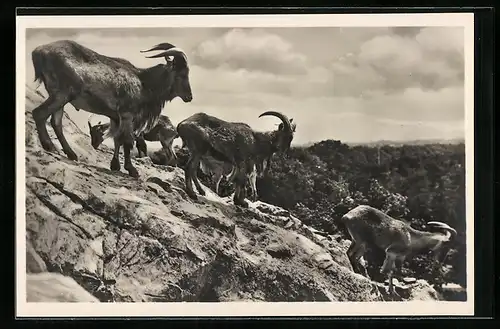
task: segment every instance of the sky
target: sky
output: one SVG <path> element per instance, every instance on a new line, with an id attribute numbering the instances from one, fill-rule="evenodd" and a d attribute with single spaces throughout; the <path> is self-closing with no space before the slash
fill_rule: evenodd
<path id="1" fill-rule="evenodd" d="M 61 39 L 71 39 L 104 55 L 125 58 L 138 67 L 143 68 L 162 63 L 164 59 L 149 59 L 139 52 L 162 42 L 172 43 L 186 52 L 190 68 L 190 80 L 194 98 L 190 104 L 176 98 L 165 106 L 162 113 L 169 116 L 174 125 L 194 113 L 204 112 L 228 121 L 246 122 L 256 130 L 264 131 L 274 129 L 280 121 L 274 117 L 257 118 L 263 111 L 276 110 L 285 114 L 297 123 L 297 130 L 292 144 L 297 145 L 333 139 L 348 143 L 359 143 L 383 140 L 403 141 L 407 140 L 464 138 L 464 31 L 462 27 L 310 27 L 286 28 L 141 28 L 43 29 L 27 29 L 26 34 L 26 82 L 33 85 L 34 75 L 31 52 L 37 46 Z M 71 105 L 66 105 L 66 113 L 86 132 L 90 113 L 83 111 L 75 111 Z M 93 115 L 91 122 L 109 122 L 107 118 Z"/>

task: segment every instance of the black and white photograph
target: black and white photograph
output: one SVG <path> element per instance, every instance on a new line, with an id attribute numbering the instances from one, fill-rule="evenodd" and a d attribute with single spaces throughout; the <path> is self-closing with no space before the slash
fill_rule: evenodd
<path id="1" fill-rule="evenodd" d="M 17 316 L 268 316 L 473 315 L 474 309 L 474 197 L 473 192 L 474 30 L 472 14 L 403 14 L 107 16 L 18 16 L 16 53 L 17 183 Z"/>

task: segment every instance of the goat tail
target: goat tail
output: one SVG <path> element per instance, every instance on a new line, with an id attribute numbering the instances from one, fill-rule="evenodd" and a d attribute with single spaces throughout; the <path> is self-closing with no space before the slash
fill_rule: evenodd
<path id="1" fill-rule="evenodd" d="M 35 74 L 34 82 L 38 82 L 37 90 L 41 83 L 45 84 L 45 79 L 43 74 L 44 60 L 42 53 L 39 50 L 35 49 L 32 53 L 32 61 L 34 69 L 34 76 Z"/>

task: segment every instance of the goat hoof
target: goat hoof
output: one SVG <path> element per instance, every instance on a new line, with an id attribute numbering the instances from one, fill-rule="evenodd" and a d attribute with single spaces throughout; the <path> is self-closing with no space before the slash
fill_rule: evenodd
<path id="1" fill-rule="evenodd" d="M 77 161 L 78 159 L 77 155 L 73 152 L 67 152 L 66 154 L 68 158 L 69 159 L 73 161 Z"/>
<path id="2" fill-rule="evenodd" d="M 187 192 L 188 197 L 195 201 L 198 201 L 198 197 L 195 193 L 187 191 L 186 194 Z"/>
<path id="3" fill-rule="evenodd" d="M 135 167 L 133 167 L 125 169 L 128 171 L 129 175 L 135 178 L 138 178 L 139 176 L 139 174 Z"/>
<path id="4" fill-rule="evenodd" d="M 239 206 L 243 208 L 247 208 L 249 207 L 248 202 L 244 201 L 235 201 L 235 205 Z"/>
<path id="5" fill-rule="evenodd" d="M 51 142 L 53 141 L 47 141 L 41 140 L 41 144 L 43 149 L 48 152 L 55 152 L 56 150 L 55 145 Z"/>
<path id="6" fill-rule="evenodd" d="M 120 171 L 120 163 L 118 159 L 113 158 L 111 162 L 110 169 L 113 171 Z"/>

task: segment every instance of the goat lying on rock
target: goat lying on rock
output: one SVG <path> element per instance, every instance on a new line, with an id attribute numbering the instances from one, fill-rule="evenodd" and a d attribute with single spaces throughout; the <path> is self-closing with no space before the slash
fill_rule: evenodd
<path id="1" fill-rule="evenodd" d="M 177 157 L 175 152 L 173 149 L 173 142 L 178 135 L 175 127 L 167 116 L 161 115 L 159 118 L 158 122 L 150 131 L 143 133 L 135 138 L 137 148 L 139 157 L 143 156 L 147 156 L 147 146 L 145 141 L 159 141 L 166 156 L 168 165 L 169 164 L 175 165 L 177 161 Z M 101 124 L 100 122 L 96 125 L 92 126 L 89 120 L 88 123 L 92 146 L 97 149 L 105 139 L 106 133 L 109 129 L 110 123 Z"/>
<path id="2" fill-rule="evenodd" d="M 263 113 L 259 117 L 271 115 L 280 118 L 283 124 L 278 130 L 266 132 L 255 132 L 248 124 L 225 121 L 205 113 L 197 113 L 180 122 L 177 127 L 178 133 L 189 150 L 190 154 L 185 173 L 186 192 L 192 199 L 198 199 L 192 187 L 193 179 L 200 195 L 206 195 L 197 181 L 196 174 L 201 158 L 205 155 L 209 155 L 218 160 L 232 164 L 236 168 L 232 179 L 235 189 L 233 200 L 235 204 L 244 207 L 249 207 L 245 199 L 245 186 L 249 176 L 253 172 L 257 165 L 261 164 L 267 159 L 267 167 L 269 167 L 269 161 L 272 155 L 277 152 L 284 152 L 289 149 L 297 125 L 292 125 L 287 117 L 279 112 L 268 111 Z"/>
<path id="3" fill-rule="evenodd" d="M 402 265 L 406 257 L 413 253 L 432 250 L 435 254 L 435 259 L 441 262 L 445 260 L 449 250 L 448 242 L 458 234 L 455 229 L 444 223 L 433 221 L 426 224 L 436 228 L 442 229 L 445 233 L 421 231 L 413 228 L 407 223 L 393 218 L 381 211 L 368 205 L 360 205 L 346 213 L 341 219 L 352 238 L 352 242 L 347 252 L 350 261 L 352 266 L 355 271 L 368 277 L 366 269 L 358 264 L 360 258 L 364 255 L 367 245 L 376 247 L 385 251 L 386 256 L 380 272 L 387 275 L 389 280 L 388 292 L 394 295 L 394 289 L 392 277 L 395 266 L 395 261 L 398 260 Z"/>

